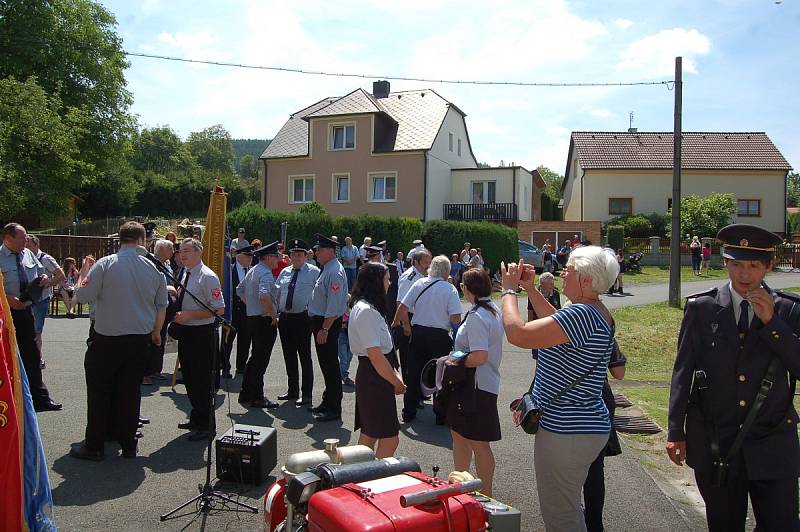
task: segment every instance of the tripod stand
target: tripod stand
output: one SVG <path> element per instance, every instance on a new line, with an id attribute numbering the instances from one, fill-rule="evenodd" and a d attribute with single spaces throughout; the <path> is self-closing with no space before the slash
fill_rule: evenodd
<path id="1" fill-rule="evenodd" d="M 190 296 L 199 306 L 208 311 L 214 316 L 214 328 L 210 383 L 208 392 L 209 412 L 206 466 L 206 481 L 200 488 L 199 494 L 170 511 L 160 516 L 160 521 L 165 521 L 169 519 L 179 517 L 177 513 L 193 503 L 197 503 L 197 512 L 207 516 L 215 508 L 218 501 L 222 504 L 232 504 L 242 509 L 235 508 L 231 511 L 246 511 L 254 513 L 259 513 L 257 508 L 235 500 L 223 493 L 214 490 L 211 484 L 211 462 L 212 446 L 215 436 L 215 399 L 216 395 L 214 382 L 218 364 L 218 345 L 216 332 L 221 326 L 233 330 L 233 325 L 218 314 L 184 286 L 182 288 L 186 295 Z M 151 255 L 146 255 L 167 278 L 174 283 L 179 283 L 160 261 Z"/>

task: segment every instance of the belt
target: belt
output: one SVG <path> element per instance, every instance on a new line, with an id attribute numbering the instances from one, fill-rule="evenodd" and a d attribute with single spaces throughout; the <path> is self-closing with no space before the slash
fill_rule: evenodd
<path id="1" fill-rule="evenodd" d="M 446 332 L 444 333 L 449 333 L 451 329 L 445 329 L 440 327 L 432 326 L 428 326 L 416 324 L 412 324 L 412 328 L 415 327 L 432 330 Z"/>
<path id="2" fill-rule="evenodd" d="M 279 315 L 284 316 L 299 316 L 303 315 L 308 316 L 308 315 L 307 311 L 303 311 L 294 313 L 284 311 L 284 312 L 279 313 Z"/>

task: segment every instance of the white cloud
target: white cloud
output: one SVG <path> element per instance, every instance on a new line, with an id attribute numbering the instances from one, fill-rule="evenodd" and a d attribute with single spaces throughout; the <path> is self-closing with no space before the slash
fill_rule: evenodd
<path id="1" fill-rule="evenodd" d="M 674 73 L 674 57 L 683 56 L 683 68 L 686 73 L 697 73 L 696 57 L 708 54 L 712 45 L 710 39 L 695 29 L 674 28 L 668 30 L 664 30 L 631 43 L 621 55 L 621 59 L 617 66 L 618 69 L 635 71 L 642 77 L 649 77 L 670 75 Z"/>
<path id="2" fill-rule="evenodd" d="M 614 24 L 619 28 L 622 30 L 625 30 L 629 28 L 634 24 L 633 21 L 626 19 L 622 18 L 618 18 L 614 20 Z"/>
<path id="3" fill-rule="evenodd" d="M 610 117 L 612 113 L 607 109 L 603 108 L 601 108 L 591 109 L 590 114 L 593 116 L 604 118 Z"/>

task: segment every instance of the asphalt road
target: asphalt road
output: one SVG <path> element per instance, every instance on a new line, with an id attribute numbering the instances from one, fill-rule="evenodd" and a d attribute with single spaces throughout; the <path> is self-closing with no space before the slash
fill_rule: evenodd
<path id="1" fill-rule="evenodd" d="M 190 515 L 161 524 L 159 516 L 197 494 L 197 486 L 205 480 L 204 443 L 189 442 L 176 425 L 186 417 L 189 406 L 183 385 L 173 392 L 166 381 L 142 388 L 142 414 L 153 421 L 145 427 L 137 460 L 124 460 L 118 456 L 118 445 L 107 444 L 105 461 L 97 463 L 76 460 L 68 456 L 70 444 L 82 440 L 86 417 L 86 388 L 82 366 L 89 323 L 87 317 L 74 320 L 55 318 L 46 320 L 44 354 L 48 365 L 43 375 L 54 399 L 65 404 L 63 412 L 40 413 L 39 420 L 49 467 L 57 524 L 61 530 L 261 530 L 262 515 L 223 512 L 209 516 L 205 522 Z M 518 508 L 523 514 L 523 530 L 543 530 L 533 472 L 533 438 L 514 428 L 504 406 L 529 387 L 533 366 L 529 352 L 505 344 L 502 368 L 503 381 L 499 401 L 503 439 L 493 445 L 496 458 L 495 497 Z M 622 455 L 606 460 L 607 493 L 605 519 L 607 530 L 687 530 L 691 527 L 643 469 L 634 453 L 627 449 Z M 292 453 L 321 447 L 324 438 L 338 438 L 342 445 L 356 442 L 358 435 L 353 433 L 354 393 L 346 389 L 343 405 L 343 423 L 314 423 L 310 414 L 287 403 L 274 411 L 244 410 L 236 400 L 241 380 L 222 381 L 231 393 L 221 390 L 217 398 L 217 421 L 220 432 L 234 422 L 277 428 L 279 465 Z M 401 441 L 397 454 L 415 459 L 426 472 L 437 464 L 445 476 L 452 468 L 449 430 L 435 425 L 429 405 L 413 424 L 402 424 Z M 666 298 L 666 288 L 662 285 L 631 287 L 632 296 L 606 298 L 610 306 L 647 303 Z M 266 377 L 266 394 L 272 399 L 285 391 L 284 365 L 278 341 Z M 260 506 L 269 483 L 254 487 L 223 483 L 219 489 L 239 496 L 241 501 Z M 800 274 L 785 274 L 774 287 L 800 285 Z M 322 378 L 315 363 L 315 404 L 320 400 Z M 167 354 L 163 371 L 171 374 L 176 354 Z M 354 359 L 350 374 L 354 375 L 357 363 Z"/>

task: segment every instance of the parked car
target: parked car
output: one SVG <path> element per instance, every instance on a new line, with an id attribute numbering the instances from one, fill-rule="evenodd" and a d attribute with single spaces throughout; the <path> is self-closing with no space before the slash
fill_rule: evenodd
<path id="1" fill-rule="evenodd" d="M 543 258 L 541 249 L 530 243 L 522 240 L 518 240 L 519 257 L 525 261 L 525 263 L 534 265 L 535 269 L 540 270 L 543 266 Z"/>

